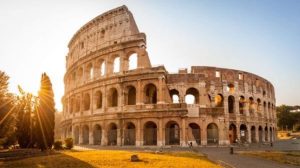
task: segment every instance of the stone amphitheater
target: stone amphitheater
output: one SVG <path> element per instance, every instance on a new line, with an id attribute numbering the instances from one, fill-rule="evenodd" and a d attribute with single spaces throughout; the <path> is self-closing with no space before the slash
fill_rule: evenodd
<path id="1" fill-rule="evenodd" d="M 64 77 L 65 91 L 63 98 L 63 119 L 61 123 L 62 139 L 70 137 L 74 139 L 75 144 L 89 144 L 105 146 L 166 146 L 173 145 L 184 146 L 229 145 L 236 142 L 249 143 L 262 143 L 274 141 L 276 137 L 275 91 L 273 85 L 267 80 L 254 74 L 244 71 L 214 67 L 198 66 L 192 66 L 190 71 L 181 68 L 177 73 L 168 73 L 164 66 L 152 66 L 146 48 L 146 34 L 140 33 L 132 14 L 125 5 L 104 13 L 91 20 L 78 30 L 68 44 L 69 51 L 66 57 L 66 72 Z"/>

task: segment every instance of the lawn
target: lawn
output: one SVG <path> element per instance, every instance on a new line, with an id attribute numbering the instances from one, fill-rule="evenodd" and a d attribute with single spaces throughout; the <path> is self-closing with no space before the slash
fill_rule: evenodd
<path id="1" fill-rule="evenodd" d="M 275 161 L 282 163 L 289 164 L 293 165 L 300 166 L 300 153 L 299 151 L 289 152 L 270 151 L 269 151 L 253 151 L 249 152 L 243 152 L 240 154 L 250 156 L 263 158 Z"/>
<path id="2" fill-rule="evenodd" d="M 179 168 L 190 168 L 194 167 L 209 168 L 219 168 L 221 167 L 213 163 L 208 160 L 203 156 L 199 154 L 190 152 L 173 152 L 158 154 L 147 152 L 121 151 L 109 150 L 100 150 L 96 151 L 66 151 L 51 155 L 47 156 L 42 156 L 12 161 L 0 162 L 0 167 L 2 168 L 6 167 L 11 168 L 72 168 L 92 168 L 99 167 L 104 168 L 127 167 L 134 168 L 151 167 L 160 168 L 158 167 Z M 141 161 L 139 162 L 130 162 L 130 156 L 136 153 Z"/>

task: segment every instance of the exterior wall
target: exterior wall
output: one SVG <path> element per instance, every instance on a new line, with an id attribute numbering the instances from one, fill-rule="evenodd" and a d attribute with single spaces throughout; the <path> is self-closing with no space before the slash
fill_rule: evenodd
<path id="1" fill-rule="evenodd" d="M 66 73 L 64 78 L 65 86 L 65 93 L 62 99 L 63 105 L 62 138 L 73 137 L 76 143 L 84 143 L 102 145 L 131 145 L 142 146 L 150 142 L 151 145 L 164 146 L 168 144 L 186 146 L 191 143 L 195 145 L 227 145 L 237 140 L 242 140 L 249 143 L 255 143 L 275 140 L 276 130 L 275 93 L 273 85 L 268 81 L 254 74 L 237 70 L 212 67 L 195 66 L 191 68 L 191 73 L 181 69 L 178 74 L 170 74 L 165 70 L 164 66 L 152 67 L 146 49 L 146 39 L 145 34 L 139 32 L 132 15 L 125 5 L 98 16 L 85 25 L 74 35 L 69 44 L 69 52 L 66 58 Z M 129 69 L 131 54 L 137 54 L 136 69 Z M 116 57 L 120 58 L 119 72 L 114 72 L 114 62 Z M 187 95 L 194 95 L 195 102 L 190 104 L 184 100 Z M 178 102 L 173 101 L 173 94 L 178 96 Z M 103 62 L 106 68 L 101 67 Z M 228 103 L 233 99 L 232 105 Z"/>

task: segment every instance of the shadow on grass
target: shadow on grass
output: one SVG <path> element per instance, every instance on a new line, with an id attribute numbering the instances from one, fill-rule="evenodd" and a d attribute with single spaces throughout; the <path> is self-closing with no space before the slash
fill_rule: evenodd
<path id="1" fill-rule="evenodd" d="M 47 168 L 66 168 L 64 167 L 71 168 L 93 168 L 95 167 L 88 163 L 63 153 L 60 153 L 51 155 L 43 156 L 39 156 L 21 159 L 17 160 L 5 161 L 0 161 L 0 167 L 3 168 L 42 168 L 40 167 Z"/>

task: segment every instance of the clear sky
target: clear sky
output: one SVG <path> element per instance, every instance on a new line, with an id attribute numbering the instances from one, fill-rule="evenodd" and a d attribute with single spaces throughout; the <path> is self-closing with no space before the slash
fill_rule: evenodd
<path id="1" fill-rule="evenodd" d="M 131 0 L 125 1 L 109 0 L 8 0 L 0 0 L 0 70 L 5 71 L 10 77 L 10 91 L 17 92 L 18 83 L 27 91 L 37 94 L 40 84 L 41 72 L 46 72 L 51 78 L 55 94 L 56 108 L 61 111 L 61 98 L 64 92 L 63 78 L 65 71 L 65 57 L 68 51 L 67 44 L 76 31 L 89 20 L 106 11 L 125 4 L 133 14 L 140 31 L 147 34 L 147 47 L 152 65 L 164 64 L 169 72 L 177 72 L 178 68 L 185 68 L 195 65 L 203 65 L 239 69 L 257 74 L 271 81 L 275 87 L 277 101 L 277 105 L 284 104 L 293 105 L 300 104 L 300 0 L 238 0 L 234 1 L 214 0 L 191 0 L 187 1 L 171 0 Z"/>

